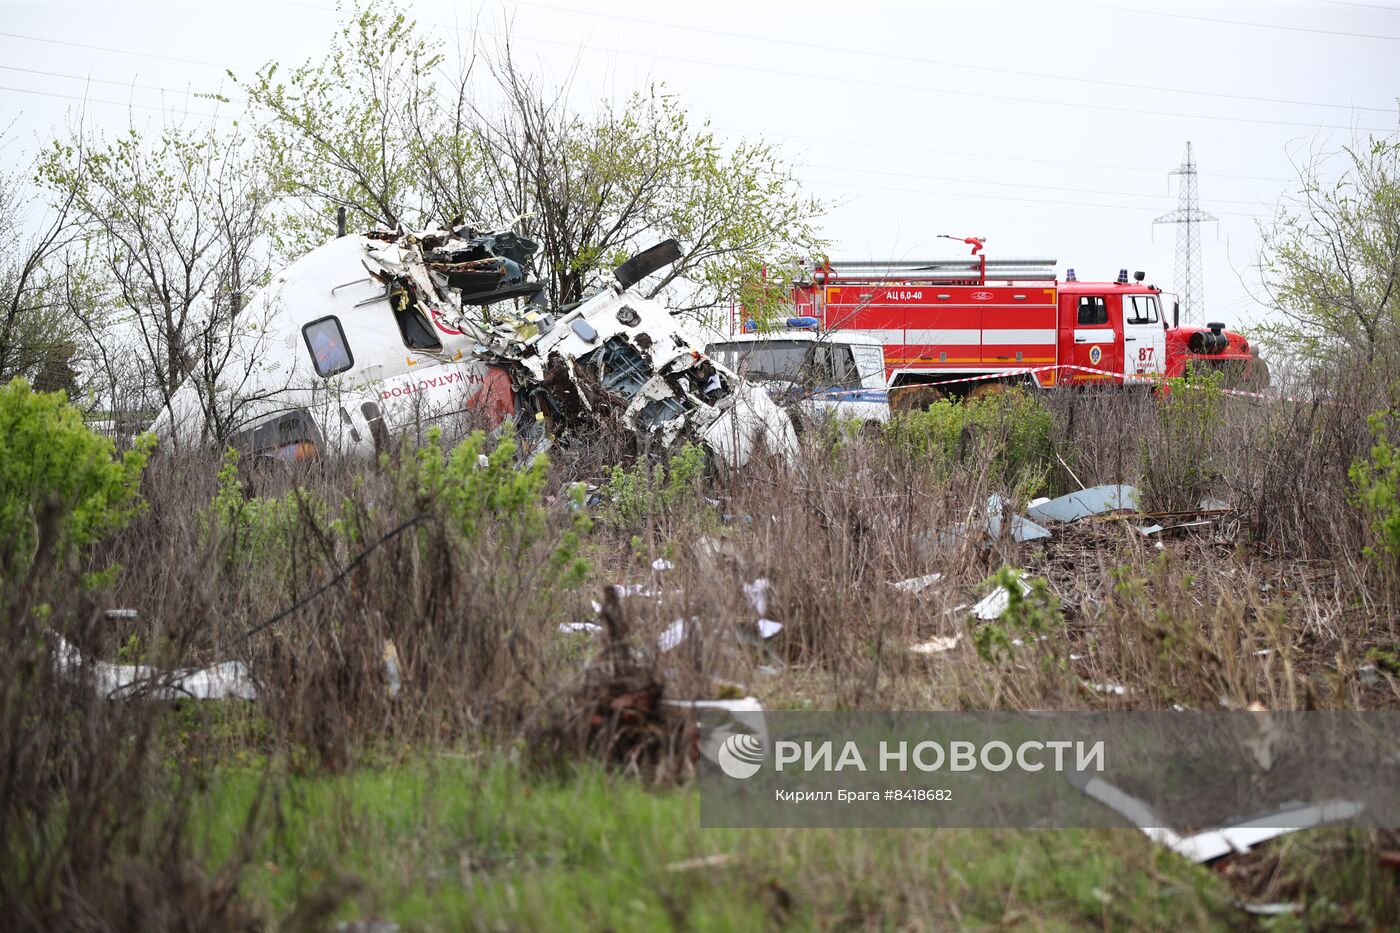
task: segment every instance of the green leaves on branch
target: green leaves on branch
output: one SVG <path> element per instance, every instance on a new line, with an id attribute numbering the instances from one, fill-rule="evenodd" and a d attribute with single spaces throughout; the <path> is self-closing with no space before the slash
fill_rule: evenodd
<path id="1" fill-rule="evenodd" d="M 117 458 L 111 441 L 92 432 L 62 392 L 34 393 L 23 379 L 16 378 L 0 391 L 0 518 L 0 588 L 9 587 L 25 576 L 38 563 L 60 561 L 102 541 L 109 534 L 125 525 L 144 505 L 138 494 L 139 479 L 154 445 L 150 435 L 140 439 L 134 449 Z"/>
<path id="2" fill-rule="evenodd" d="M 1344 169 L 1334 182 L 1324 180 L 1321 170 L 1331 157 L 1319 157 L 1300 171 L 1299 189 L 1283 201 L 1271 226 L 1262 231 L 1263 242 L 1259 270 L 1270 301 L 1284 317 L 1262 329 L 1276 349 L 1307 361 L 1364 364 L 1400 354 L 1400 142 L 1374 138 L 1367 144 L 1342 150 Z"/>

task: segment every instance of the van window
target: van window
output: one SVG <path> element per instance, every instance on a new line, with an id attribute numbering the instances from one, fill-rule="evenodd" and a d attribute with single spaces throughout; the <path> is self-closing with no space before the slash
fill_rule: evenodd
<path id="1" fill-rule="evenodd" d="M 1081 296 L 1079 300 L 1077 321 L 1078 325 L 1096 325 L 1108 323 L 1105 297 L 1099 296 Z"/>
<path id="2" fill-rule="evenodd" d="M 856 367 L 851 348 L 846 345 L 837 344 L 831 347 L 832 372 L 832 386 L 844 389 L 859 388 L 861 384 L 860 377 Z"/>
<path id="3" fill-rule="evenodd" d="M 236 449 L 259 459 L 277 459 L 291 461 L 307 460 L 315 456 L 320 443 L 320 436 L 310 415 L 303 410 L 293 410 L 276 416 L 254 427 L 242 429 L 230 438 L 230 444 Z"/>
<path id="4" fill-rule="evenodd" d="M 803 341 L 773 340 L 769 341 L 712 345 L 708 353 L 716 356 L 747 379 L 754 381 L 777 381 L 800 382 L 810 373 L 812 343 Z"/>
<path id="5" fill-rule="evenodd" d="M 1127 295 L 1123 296 L 1125 322 L 1131 324 L 1154 324 L 1159 322 L 1158 306 L 1156 297 L 1145 295 Z"/>
<path id="6" fill-rule="evenodd" d="M 309 323 L 303 327 L 303 335 L 317 372 L 321 377 L 328 377 L 350 369 L 353 364 L 353 358 L 339 321 L 335 316 L 328 316 Z"/>
<path id="7" fill-rule="evenodd" d="M 879 384 L 883 384 L 885 380 L 885 361 L 882 346 L 858 344 L 852 347 L 860 377 L 864 379 L 872 379 Z"/>

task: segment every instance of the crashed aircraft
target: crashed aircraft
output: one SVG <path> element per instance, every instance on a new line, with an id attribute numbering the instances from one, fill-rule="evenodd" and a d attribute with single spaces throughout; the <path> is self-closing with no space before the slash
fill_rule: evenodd
<path id="1" fill-rule="evenodd" d="M 740 466 L 761 447 L 788 455 L 797 443 L 789 418 L 766 394 L 696 348 L 665 308 L 634 289 L 643 278 L 679 258 L 679 248 L 668 239 L 615 269 L 616 282 L 570 308 L 554 311 L 539 303 L 544 288 L 527 273 L 537 244 L 510 231 L 483 232 L 462 227 L 409 234 L 378 232 L 337 237 L 293 262 L 250 302 L 242 316 L 248 323 L 220 377 L 217 403 L 211 406 L 190 380 L 158 416 L 153 428 L 164 444 L 198 446 L 213 438 L 218 417 L 233 446 L 258 458 L 303 460 L 327 453 L 372 456 L 392 445 L 394 437 L 464 413 L 494 427 L 509 417 L 535 445 L 575 443 L 608 428 L 629 431 L 644 451 L 667 450 L 689 441 L 705 445 L 721 466 Z"/>

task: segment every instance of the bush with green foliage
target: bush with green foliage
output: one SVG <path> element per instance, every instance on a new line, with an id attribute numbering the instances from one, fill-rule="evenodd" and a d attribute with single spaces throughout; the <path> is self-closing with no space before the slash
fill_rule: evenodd
<path id="1" fill-rule="evenodd" d="M 1151 434 L 1141 439 L 1140 455 L 1142 472 L 1141 488 L 1144 506 L 1150 511 L 1176 511 L 1196 508 L 1202 498 L 1212 493 L 1220 478 L 1220 470 L 1213 453 L 1217 446 L 1213 441 L 1221 428 L 1224 378 L 1218 373 L 1194 375 L 1191 380 L 1169 379 L 1166 395 L 1159 400 Z"/>
<path id="2" fill-rule="evenodd" d="M 1394 567 L 1400 562 L 1400 448 L 1396 442 L 1396 417 L 1393 409 L 1370 415 L 1368 422 L 1375 441 L 1367 459 L 1358 460 L 1350 466 L 1349 477 L 1355 489 L 1353 501 L 1367 516 L 1375 540 L 1364 549 L 1368 559 Z"/>
<path id="3" fill-rule="evenodd" d="M 641 526 L 649 519 L 676 517 L 699 508 L 701 500 L 696 490 L 706 471 L 705 450 L 698 445 L 687 443 L 665 463 L 650 464 L 641 458 L 630 468 L 616 466 L 608 467 L 603 491 L 619 524 L 629 527 Z"/>
<path id="4" fill-rule="evenodd" d="M 1003 394 L 960 401 L 945 399 L 934 402 L 926 410 L 909 412 L 890 420 L 885 429 L 888 439 L 909 454 L 931 460 L 946 474 L 959 465 L 979 465 L 984 458 L 990 461 L 993 477 L 1003 489 L 1012 490 L 1019 497 L 1035 496 L 1043 488 L 1055 462 L 1055 415 L 1039 398 L 1026 392 L 1014 391 Z"/>
<path id="5" fill-rule="evenodd" d="M 92 432 L 62 392 L 34 393 L 23 379 L 17 377 L 0 390 L 0 541 L 0 584 L 9 585 L 29 573 L 37 557 L 57 561 L 100 540 L 127 523 L 142 505 L 137 484 L 153 447 L 153 437 L 142 437 L 133 449 L 118 457 L 111 441 Z"/>
<path id="6" fill-rule="evenodd" d="M 1008 567 L 1002 567 L 987 582 L 1006 592 L 1007 608 L 998 619 L 978 624 L 973 633 L 973 645 L 979 657 L 990 664 L 1002 659 L 1011 659 L 1015 648 L 1014 640 L 1018 639 L 1025 643 L 1034 642 L 1060 625 L 1060 605 L 1058 600 L 1049 590 L 1047 582 L 1041 578 L 1023 579 L 1019 573 Z"/>
<path id="7" fill-rule="evenodd" d="M 238 473 L 239 454 L 231 448 L 226 451 L 223 465 L 218 475 L 219 485 L 211 504 L 208 530 L 219 536 L 226 565 L 231 569 L 257 567 L 270 570 L 281 579 L 290 567 L 292 542 L 303 531 L 306 517 L 320 519 L 327 511 L 323 503 L 302 489 L 295 489 L 280 498 L 247 495 Z"/>
<path id="8" fill-rule="evenodd" d="M 421 512 L 441 516 L 465 542 L 480 542 L 488 538 L 508 566 L 536 558 L 535 547 L 547 544 L 550 585 L 576 587 L 587 577 L 590 566 L 584 554 L 584 539 L 592 525 L 584 506 L 585 488 L 577 483 L 568 489 L 568 518 L 564 531 L 550 530 L 546 505 L 550 462 L 544 454 L 536 454 L 522 467 L 516 462 L 517 448 L 513 431 L 506 428 L 488 454 L 486 433 L 477 431 L 448 451 L 443 444 L 440 429 L 429 430 L 425 444 L 400 466 L 398 480 L 401 490 L 411 491 Z"/>

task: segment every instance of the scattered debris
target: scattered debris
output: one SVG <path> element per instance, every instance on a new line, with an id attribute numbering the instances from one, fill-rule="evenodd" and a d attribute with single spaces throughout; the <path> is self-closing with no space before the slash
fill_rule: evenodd
<path id="1" fill-rule="evenodd" d="M 952 636 L 936 636 L 924 642 L 914 644 L 910 646 L 910 651 L 917 654 L 929 655 L 943 653 L 954 650 L 964 637 L 961 631 Z"/>
<path id="2" fill-rule="evenodd" d="M 658 558 L 651 563 L 651 565 L 654 570 L 661 571 L 668 571 L 674 569 L 675 565 L 670 561 L 664 558 Z"/>
<path id="3" fill-rule="evenodd" d="M 110 700 L 143 697 L 162 700 L 186 698 L 206 700 L 229 699 L 254 700 L 257 695 L 257 688 L 246 666 L 240 661 L 225 661 L 200 670 L 185 669 L 165 672 L 147 665 L 125 665 L 87 659 L 76 647 L 60 636 L 55 636 L 58 641 L 57 663 L 61 672 L 79 675 L 89 671 L 98 696 Z"/>
<path id="4" fill-rule="evenodd" d="M 724 867 L 735 862 L 738 858 L 731 853 L 718 853 L 710 855 L 694 858 L 671 863 L 665 866 L 665 870 L 669 872 L 679 872 Z"/>
<path id="5" fill-rule="evenodd" d="M 1051 531 L 1020 515 L 1012 515 L 1010 521 L 1010 535 L 1016 542 L 1023 542 L 1051 537 Z M 1000 538 L 1002 531 L 1002 517 L 1007 502 L 1000 495 L 993 494 L 988 498 L 986 533 L 993 539 Z"/>
<path id="6" fill-rule="evenodd" d="M 137 619 L 139 615 L 137 609 L 131 609 L 124 608 L 120 609 L 108 609 L 104 611 L 104 619 L 107 621 L 133 621 Z"/>
<path id="7" fill-rule="evenodd" d="M 1258 916 L 1283 916 L 1301 913 L 1304 908 L 1303 904 L 1295 902 L 1253 903 L 1242 901 L 1236 901 L 1237 905 L 1246 912 Z"/>
<path id="8" fill-rule="evenodd" d="M 1210 862 L 1228 855 L 1248 853 L 1257 844 L 1303 829 L 1354 818 L 1363 811 L 1362 804 L 1351 801 L 1330 801 L 1322 804 L 1287 807 L 1214 829 L 1183 836 L 1164 826 L 1164 822 L 1148 804 L 1104 780 L 1084 773 L 1070 773 L 1070 778 L 1082 791 L 1125 817 L 1151 839 L 1198 863 Z"/>
<path id="9" fill-rule="evenodd" d="M 1070 522 L 1093 516 L 1125 511 L 1136 511 L 1140 497 L 1137 489 L 1129 485 L 1102 485 L 1089 488 L 1030 506 L 1027 511 L 1028 516 L 1038 522 Z"/>
<path id="10" fill-rule="evenodd" d="M 998 585 L 994 590 L 971 607 L 972 614 L 980 620 L 990 621 L 998 618 L 1008 610 L 1010 602 L 1010 593 L 1006 587 Z M 1030 596 L 1031 588 L 1025 581 L 1023 575 L 1017 571 L 1011 571 L 1024 596 Z"/>
<path id="11" fill-rule="evenodd" d="M 566 622 L 559 625 L 559 631 L 563 633 L 582 633 L 595 634 L 603 631 L 603 627 L 597 623 L 589 622 Z M 601 604 L 595 602 L 594 605 L 598 608 L 594 611 L 601 611 Z"/>
<path id="12" fill-rule="evenodd" d="M 890 584 L 896 589 L 908 593 L 921 593 L 942 579 L 943 573 L 937 572 L 896 582 Z"/>
<path id="13" fill-rule="evenodd" d="M 702 757 L 717 764 L 721 746 L 732 735 L 752 735 L 766 748 L 768 743 L 767 723 L 761 703 L 750 695 L 735 699 L 695 700 L 663 700 L 662 706 L 687 713 L 695 726 L 698 751 Z"/>
<path id="14" fill-rule="evenodd" d="M 390 697 L 397 696 L 402 686 L 400 673 L 401 665 L 395 643 L 391 640 L 385 640 L 382 651 L 382 659 L 385 666 L 388 693 Z"/>

